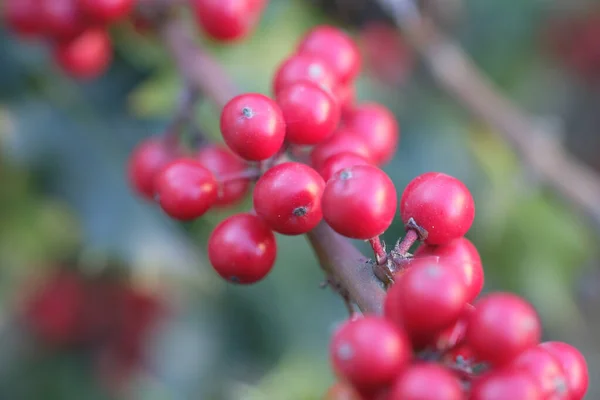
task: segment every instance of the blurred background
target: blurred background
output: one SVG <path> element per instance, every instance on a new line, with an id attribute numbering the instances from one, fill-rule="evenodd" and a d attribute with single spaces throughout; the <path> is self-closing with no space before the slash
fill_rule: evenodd
<path id="1" fill-rule="evenodd" d="M 44 43 L 19 41 L 2 27 L 0 38 L 0 399 L 163 399 L 300 400 L 319 399 L 333 380 L 326 355 L 331 331 L 348 315 L 338 296 L 318 287 L 323 276 L 303 237 L 282 238 L 277 265 L 267 279 L 251 287 L 228 286 L 206 265 L 205 242 L 213 226 L 231 211 L 214 213 L 192 224 L 178 224 L 163 216 L 158 208 L 135 197 L 127 186 L 125 170 L 129 153 L 140 140 L 163 131 L 173 113 L 181 83 L 170 59 L 153 33 L 141 33 L 127 22 L 113 28 L 116 61 L 102 78 L 83 84 L 68 78 L 55 66 Z M 249 39 L 234 45 L 217 45 L 201 38 L 243 90 L 269 93 L 272 72 L 306 30 L 319 23 L 341 24 L 355 36 L 364 54 L 364 70 L 358 84 L 358 100 L 383 102 L 398 116 L 402 137 L 398 155 L 386 168 L 400 191 L 415 175 L 432 170 L 447 172 L 465 181 L 476 198 L 477 218 L 468 236 L 478 246 L 486 273 L 485 291 L 510 290 L 527 297 L 538 309 L 545 325 L 545 339 L 564 340 L 579 347 L 589 362 L 590 375 L 589 399 L 600 398 L 600 267 L 598 231 L 581 213 L 542 186 L 535 175 L 523 169 L 518 157 L 495 133 L 473 119 L 438 88 L 381 10 L 369 0 L 271 0 L 257 31 Z M 534 114 L 569 151 L 600 174 L 600 4 L 593 0 L 429 0 L 424 4 L 449 34 L 457 39 L 480 67 L 516 104 Z M 198 109 L 197 120 L 217 140 L 219 110 L 204 101 Z M 399 220 L 384 236 L 391 243 L 404 233 Z"/>

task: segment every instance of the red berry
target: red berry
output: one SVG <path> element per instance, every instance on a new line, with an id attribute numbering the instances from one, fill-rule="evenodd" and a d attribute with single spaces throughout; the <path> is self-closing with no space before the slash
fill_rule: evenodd
<path id="1" fill-rule="evenodd" d="M 374 164 L 384 164 L 390 161 L 396 152 L 399 140 L 399 127 L 394 116 L 388 109 L 381 105 L 374 103 L 367 103 L 357 107 L 345 117 L 345 128 L 360 136 L 365 142 L 369 148 Z"/>
<path id="2" fill-rule="evenodd" d="M 466 304 L 456 322 L 443 330 L 436 334 L 432 342 L 433 348 L 437 351 L 444 352 L 456 347 L 464 342 L 469 321 L 470 318 L 475 309 L 471 304 Z"/>
<path id="3" fill-rule="evenodd" d="M 547 351 L 559 361 L 566 375 L 568 389 L 572 400 L 578 400 L 583 399 L 587 391 L 589 378 L 587 364 L 585 359 L 581 353 L 574 347 L 566 343 L 553 341 L 555 342 L 542 342 L 539 346 Z"/>
<path id="4" fill-rule="evenodd" d="M 371 164 L 368 160 L 361 156 L 353 153 L 346 152 L 333 155 L 326 160 L 320 170 L 320 173 L 324 180 L 327 182 L 333 175 L 341 170 L 357 165 L 369 165 Z"/>
<path id="5" fill-rule="evenodd" d="M 340 83 L 348 83 L 358 75 L 361 63 L 359 50 L 356 45 L 348 35 L 339 29 L 331 26 L 318 26 L 306 34 L 299 46 L 299 53 L 315 54 L 323 58 L 331 67 L 338 78 Z"/>
<path id="6" fill-rule="evenodd" d="M 40 0 L 40 17 L 44 25 L 45 31 L 48 35 L 56 39 L 63 40 L 69 40 L 83 33 L 88 24 L 77 0 Z"/>
<path id="7" fill-rule="evenodd" d="M 39 36 L 44 31 L 44 23 L 40 11 L 40 0 L 6 0 L 4 6 L 4 17 L 9 28 L 17 34 L 24 37 L 30 37 Z"/>
<path id="8" fill-rule="evenodd" d="M 128 176 L 130 184 L 137 193 L 149 199 L 154 199 L 155 191 L 155 180 L 156 176 L 162 169 L 167 164 L 177 156 L 177 151 L 162 138 L 151 138 L 140 143 L 134 150 L 130 158 L 128 166 Z"/>
<path id="9" fill-rule="evenodd" d="M 509 369 L 494 370 L 475 380 L 472 388 L 470 400 L 541 400 L 545 399 L 535 381 L 526 371 L 511 368 Z"/>
<path id="10" fill-rule="evenodd" d="M 307 81 L 299 81 L 283 88 L 277 95 L 277 101 L 281 109 L 286 125 L 286 138 L 291 144 L 308 145 L 313 145 L 322 141 L 333 133 L 340 120 L 340 108 L 333 96 L 314 83 Z"/>
<path id="11" fill-rule="evenodd" d="M 337 172 L 327 183 L 322 198 L 323 215 L 328 224 L 337 232 L 342 235 L 351 238 L 366 240 L 379 235 L 385 231 L 391 224 L 396 211 L 396 191 L 392 181 L 386 173 L 374 166 L 366 165 L 356 165 Z"/>
<path id="12" fill-rule="evenodd" d="M 321 198 L 325 187 L 325 183 L 319 174 L 310 167 L 304 164 L 293 162 L 287 162 L 271 168 L 259 179 L 253 192 L 254 205 L 257 215 L 264 219 L 271 229 L 283 234 L 296 235 L 307 233 L 319 224 L 323 217 L 323 213 L 321 205 Z"/>
<path id="13" fill-rule="evenodd" d="M 460 316 L 466 305 L 466 290 L 461 276 L 453 269 L 446 266 L 443 262 L 433 263 L 428 260 L 416 260 L 404 274 L 396 277 L 395 282 L 388 291 L 385 302 L 385 313 L 388 318 L 406 329 L 411 337 L 417 337 L 429 336 L 454 323 Z"/>
<path id="14" fill-rule="evenodd" d="M 282 146 L 285 136 L 285 123 L 281 111 L 275 102 L 262 94 L 249 93 L 237 96 L 230 100 L 224 107 L 221 114 L 220 123 L 221 131 L 226 144 L 236 153 L 243 158 L 252 161 L 262 161 L 276 154 Z"/>
<path id="15" fill-rule="evenodd" d="M 439 256 L 443 261 L 447 265 L 457 269 L 462 276 L 468 292 L 468 301 L 471 302 L 477 297 L 483 288 L 484 280 L 484 274 L 480 257 L 476 247 L 467 239 L 462 237 L 437 246 L 429 245 L 420 246 L 415 253 L 415 257 L 428 256 Z"/>
<path id="16" fill-rule="evenodd" d="M 262 280 L 271 270 L 275 262 L 277 249 L 275 237 L 273 233 L 266 224 L 257 216 L 250 214 L 236 214 L 222 221 L 213 231 L 208 242 L 208 255 L 210 262 L 217 273 L 222 277 L 230 282 L 242 284 L 251 284 Z"/>
<path id="17" fill-rule="evenodd" d="M 467 341 L 475 352 L 479 359 L 495 364 L 503 364 L 509 362 L 526 349 L 538 343 L 541 333 L 540 323 L 535 309 L 527 302 L 516 295 L 508 293 L 494 293 L 483 297 L 475 304 L 476 309 L 471 316 L 467 332 Z"/>
<path id="18" fill-rule="evenodd" d="M 189 159 L 179 159 L 168 164 L 156 177 L 155 187 L 160 205 L 165 212 L 173 218 L 181 220 L 190 220 L 201 217 L 213 206 L 217 199 L 218 185 L 214 176 L 210 171 L 197 161 Z"/>
<path id="19" fill-rule="evenodd" d="M 539 346 L 528 348 L 518 356 L 510 365 L 529 372 L 536 382 L 541 391 L 543 398 L 555 400 L 569 400 L 570 398 L 565 374 L 559 361 L 546 350 Z"/>
<path id="20" fill-rule="evenodd" d="M 57 62 L 66 73 L 76 78 L 83 79 L 94 79 L 106 71 L 112 59 L 112 46 L 110 37 L 106 31 L 99 29 L 91 29 L 84 32 L 80 35 L 69 41 L 59 43 L 54 50 L 54 55 Z"/>
<path id="21" fill-rule="evenodd" d="M 411 366 L 402 372 L 395 382 L 387 399 L 388 400 L 460 400 L 464 399 L 463 392 L 459 381 L 450 371 L 439 365 L 428 363 L 420 363 Z"/>
<path id="22" fill-rule="evenodd" d="M 371 155 L 368 147 L 364 140 L 348 131 L 342 128 L 316 146 L 314 148 L 311 153 L 311 162 L 313 167 L 318 170 L 322 170 L 325 161 L 336 154 L 345 153 L 350 153 L 358 155 L 371 162 Z"/>
<path id="23" fill-rule="evenodd" d="M 273 93 L 276 95 L 283 89 L 288 86 L 299 81 L 310 81 L 328 90 L 333 90 L 337 84 L 336 75 L 328 64 L 321 58 L 317 56 L 308 54 L 296 54 L 283 61 L 275 73 L 273 83 Z"/>
<path id="24" fill-rule="evenodd" d="M 330 356 L 334 370 L 338 375 L 348 381 L 355 387 L 359 389 L 367 389 L 378 388 L 391 382 L 408 362 L 411 356 L 411 347 L 404 333 L 389 322 L 381 318 L 372 316 L 366 316 L 358 319 L 345 322 L 334 334 L 330 347 Z"/>
<path id="25" fill-rule="evenodd" d="M 428 232 L 426 244 L 442 244 L 464 235 L 469 229 L 473 221 L 475 213 L 474 201 L 467 187 L 458 179 L 442 173 L 429 172 L 421 175 L 412 180 L 405 189 L 401 198 L 400 205 L 402 219 L 406 224 L 412 217 L 417 224 Z"/>
<path id="26" fill-rule="evenodd" d="M 247 0 L 192 0 L 192 7 L 198 24 L 204 33 L 216 40 L 225 41 L 233 41 L 241 39 L 248 35 L 254 28 L 257 24 L 264 6 L 265 1 Z"/>
<path id="27" fill-rule="evenodd" d="M 133 0 L 78 0 L 81 8 L 90 18 L 101 23 L 110 23 L 126 17 L 131 13 L 135 4 Z"/>
<path id="28" fill-rule="evenodd" d="M 247 163 L 232 153 L 227 147 L 219 145 L 212 145 L 201 148 L 198 152 L 195 158 L 203 165 L 214 174 L 218 181 L 221 176 L 232 175 L 244 171 L 247 167 Z M 245 196 L 248 191 L 250 183 L 248 179 L 236 179 L 219 185 L 218 196 L 214 206 L 228 206 L 237 203 Z"/>

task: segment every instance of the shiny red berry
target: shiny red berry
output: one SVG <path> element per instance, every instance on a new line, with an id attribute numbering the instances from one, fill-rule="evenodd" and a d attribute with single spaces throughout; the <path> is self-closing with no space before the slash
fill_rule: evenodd
<path id="1" fill-rule="evenodd" d="M 110 23 L 126 17 L 131 13 L 135 4 L 134 0 L 78 0 L 81 8 L 89 18 L 100 23 Z"/>
<path id="2" fill-rule="evenodd" d="M 44 32 L 44 23 L 41 17 L 40 0 L 6 0 L 4 3 L 4 18 L 9 28 L 18 35 L 24 37 L 33 37 L 38 36 Z"/>
<path id="3" fill-rule="evenodd" d="M 526 349 L 537 344 L 540 338 L 541 332 L 540 322 L 536 311 L 528 302 L 516 295 L 508 293 L 493 293 L 483 297 L 474 305 L 476 309 L 471 316 L 467 332 L 467 341 L 475 352 L 479 359 L 495 364 L 505 364 L 513 359 Z"/>
<path id="4" fill-rule="evenodd" d="M 262 219 L 255 215 L 249 214 L 236 214 L 222 221 L 214 230 L 210 236 L 208 243 L 208 255 L 211 265 L 220 276 L 231 282 L 241 284 L 250 284 L 260 281 L 269 273 L 273 266 L 276 258 L 277 248 L 275 237 L 273 233 Z"/>
<path id="5" fill-rule="evenodd" d="M 528 348 L 518 356 L 510 365 L 529 372 L 536 382 L 544 398 L 555 400 L 567 400 L 571 399 L 567 384 L 566 376 L 560 363 L 551 353 L 539 346 Z"/>
<path id="6" fill-rule="evenodd" d="M 462 389 L 459 380 L 447 369 L 439 365 L 431 363 L 420 363 L 411 366 L 402 372 L 395 382 L 386 400 L 463 400 L 464 398 Z"/>
<path id="7" fill-rule="evenodd" d="M 428 256 L 438 256 L 449 266 L 457 269 L 462 276 L 468 292 L 468 301 L 471 302 L 478 296 L 482 289 L 484 284 L 484 272 L 479 254 L 475 246 L 467 238 L 461 237 L 440 245 L 424 245 L 419 247 L 415 253 L 415 257 Z"/>
<path id="8" fill-rule="evenodd" d="M 322 200 L 323 214 L 325 220 L 337 233 L 350 238 L 366 240 L 382 234 L 392 223 L 396 210 L 396 192 L 393 182 L 386 173 L 376 167 L 368 165 L 356 165 L 339 171 L 327 182 Z"/>
<path id="9" fill-rule="evenodd" d="M 133 189 L 140 195 L 149 199 L 154 199 L 155 191 L 155 180 L 156 176 L 162 169 L 162 168 L 176 157 L 178 152 L 162 138 L 151 138 L 142 142 L 136 147 L 131 155 L 128 165 L 128 176 L 129 182 Z"/>
<path id="10" fill-rule="evenodd" d="M 93 79 L 104 73 L 112 60 L 112 47 L 111 40 L 107 32 L 101 29 L 90 29 L 71 40 L 59 43 L 54 50 L 54 55 L 57 62 L 65 72 L 75 78 L 82 79 Z"/>
<path id="11" fill-rule="evenodd" d="M 227 147 L 220 145 L 210 145 L 200 149 L 194 158 L 198 161 L 214 174 L 218 181 L 223 176 L 231 176 L 244 171 L 248 166 L 246 162 L 231 152 Z M 223 183 L 219 183 L 218 196 L 214 206 L 229 206 L 237 203 L 244 198 L 248 191 L 250 183 L 249 179 L 236 179 Z"/>
<path id="12" fill-rule="evenodd" d="M 233 41 L 241 39 L 248 35 L 254 28 L 257 24 L 264 6 L 265 1 L 261 0 L 194 0 L 191 2 L 193 11 L 199 26 L 206 34 L 214 39 L 222 41 Z"/>
<path id="13" fill-rule="evenodd" d="M 513 368 L 504 368 L 499 370 L 493 370 L 474 381 L 471 392 L 470 400 L 506 400 L 510 399 L 537 400 L 542 400 L 546 398 L 542 396 L 540 389 L 531 375 L 525 371 Z"/>
<path id="14" fill-rule="evenodd" d="M 78 0 L 40 0 L 40 17 L 43 21 L 45 33 L 53 38 L 60 40 L 69 40 L 83 33 L 88 26 L 85 16 L 80 7 Z"/>
<path id="15" fill-rule="evenodd" d="M 311 54 L 315 54 L 323 58 L 332 68 L 340 83 L 346 84 L 353 80 L 360 73 L 361 59 L 359 49 L 350 37 L 345 33 L 339 29 L 332 26 L 317 26 L 307 33 L 299 45 L 298 49 L 300 53 Z"/>
<path id="16" fill-rule="evenodd" d="M 579 400 L 584 398 L 588 388 L 589 377 L 587 364 L 585 359 L 581 353 L 574 347 L 566 343 L 553 341 L 541 343 L 539 346 L 547 351 L 559 361 L 566 375 L 568 389 L 572 400 Z"/>
<path id="17" fill-rule="evenodd" d="M 258 180 L 253 193 L 254 207 L 257 214 L 266 221 L 270 228 L 277 232 L 288 235 L 297 235 L 306 233 L 316 227 L 323 218 L 321 199 L 326 184 L 317 172 L 307 165 L 295 162 L 286 162 L 271 168 Z"/>
<path id="18" fill-rule="evenodd" d="M 190 220 L 201 217 L 213 206 L 217 199 L 218 193 L 218 184 L 213 174 L 196 160 L 186 159 L 178 159 L 165 166 L 156 178 L 155 184 L 156 194 L 161 207 L 170 217 L 180 220 Z"/>
<path id="19" fill-rule="evenodd" d="M 369 148 L 364 140 L 348 131 L 342 128 L 338 130 L 332 135 L 316 146 L 314 148 L 311 153 L 311 161 L 312 165 L 315 169 L 320 170 L 328 159 L 336 154 L 345 153 L 350 153 L 358 155 L 371 162 L 371 156 Z"/>
<path id="20" fill-rule="evenodd" d="M 449 326 L 457 321 L 466 306 L 467 293 L 461 276 L 454 269 L 450 268 L 442 262 L 434 263 L 426 259 L 421 260 L 416 259 L 407 271 L 401 275 L 396 277 L 395 282 L 388 291 L 385 302 L 385 314 L 387 318 L 404 327 L 411 337 L 420 337 L 433 335 L 438 331 Z"/>
<path id="21" fill-rule="evenodd" d="M 277 95 L 277 102 L 281 109 L 286 125 L 286 138 L 291 144 L 306 145 L 313 145 L 322 141 L 333 133 L 340 121 L 340 109 L 339 105 L 332 95 L 317 85 L 309 81 L 299 81 L 283 88 Z"/>
<path id="22" fill-rule="evenodd" d="M 336 75 L 328 64 L 320 57 L 309 54 L 295 54 L 282 62 L 275 73 L 273 83 L 273 93 L 276 95 L 284 88 L 299 81 L 310 81 L 328 90 L 333 90 L 337 84 Z"/>
<path id="23" fill-rule="evenodd" d="M 364 140 L 368 147 L 372 156 L 373 162 L 380 165 L 389 162 L 393 157 L 397 150 L 399 139 L 399 127 L 393 114 L 385 107 L 379 104 L 373 103 L 367 103 L 358 106 L 344 118 L 344 127 L 358 135 Z"/>
<path id="24" fill-rule="evenodd" d="M 406 223 L 412 218 L 417 224 L 428 232 L 426 244 L 442 244 L 464 235 L 470 228 L 475 216 L 475 208 L 473 199 L 467 187 L 458 179 L 442 173 L 430 172 L 421 175 L 412 180 L 405 189 L 401 198 L 400 207 L 402 220 Z"/>
<path id="25" fill-rule="evenodd" d="M 330 347 L 330 356 L 334 371 L 342 378 L 346 380 L 359 389 L 366 389 L 377 388 L 392 382 L 397 375 L 408 362 L 411 357 L 411 348 L 408 340 L 404 333 L 391 323 L 382 318 L 371 316 L 366 316 L 358 319 L 345 322 L 334 334 Z"/>
<path id="26" fill-rule="evenodd" d="M 237 96 L 230 100 L 224 107 L 221 114 L 220 123 L 221 132 L 226 143 L 234 152 L 246 160 L 257 161 L 262 161 L 276 154 L 282 146 L 285 136 L 285 123 L 280 108 L 273 100 L 261 94 L 251 93 Z"/>
<path id="27" fill-rule="evenodd" d="M 359 155 L 347 152 L 333 155 L 326 160 L 323 165 L 319 172 L 325 181 L 327 182 L 333 175 L 341 170 L 357 165 L 371 165 L 370 161 Z"/>

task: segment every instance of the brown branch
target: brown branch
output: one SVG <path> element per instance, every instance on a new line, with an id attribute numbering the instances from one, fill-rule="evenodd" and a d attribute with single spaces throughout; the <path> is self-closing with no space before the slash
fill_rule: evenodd
<path id="1" fill-rule="evenodd" d="M 346 239 L 335 233 L 328 225 L 323 222 L 307 236 L 323 269 L 335 283 L 340 285 L 343 289 L 364 313 L 381 313 L 385 292 L 380 282 L 375 276 L 372 268 L 363 255 Z M 201 92 L 218 106 L 223 107 L 227 101 L 236 95 L 238 91 L 234 83 L 217 62 L 193 41 L 193 37 L 182 20 L 173 16 L 166 20 L 161 28 L 161 35 L 175 62 L 185 82 Z"/>
<path id="2" fill-rule="evenodd" d="M 499 92 L 492 82 L 481 73 L 461 47 L 443 34 L 430 19 L 421 16 L 411 0 L 378 0 L 381 6 L 388 11 L 407 38 L 425 61 L 439 85 L 462 104 L 467 110 L 487 124 L 519 154 L 525 166 L 531 170 L 544 183 L 574 205 L 591 219 L 598 229 L 600 227 L 600 179 L 597 174 L 566 151 L 553 134 L 545 131 L 535 119 L 515 106 Z"/>

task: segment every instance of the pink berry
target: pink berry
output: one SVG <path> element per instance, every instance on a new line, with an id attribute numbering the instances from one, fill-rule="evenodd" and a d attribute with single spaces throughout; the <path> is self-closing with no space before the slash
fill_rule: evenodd
<path id="1" fill-rule="evenodd" d="M 213 230 L 208 242 L 208 256 L 212 266 L 219 275 L 230 282 L 242 284 L 250 284 L 260 281 L 269 273 L 273 266 L 276 258 L 277 248 L 274 234 L 265 223 L 257 216 L 250 214 L 236 214 L 224 220 Z"/>
<path id="2" fill-rule="evenodd" d="M 192 0 L 191 4 L 194 15 L 200 27 L 206 34 L 214 39 L 222 41 L 235 41 L 246 37 L 254 28 L 257 24 L 266 1 L 258 0 Z"/>
<path id="3" fill-rule="evenodd" d="M 464 398 L 462 389 L 459 380 L 451 372 L 440 365 L 429 363 L 419 363 L 411 366 L 401 373 L 393 385 L 387 400 L 463 400 Z"/>
<path id="4" fill-rule="evenodd" d="M 361 137 L 367 145 L 370 151 L 374 163 L 380 165 L 389 162 L 393 157 L 397 150 L 399 139 L 399 127 L 394 116 L 388 109 L 381 105 L 374 103 L 367 103 L 358 106 L 351 112 L 346 115 L 344 121 L 344 127 Z"/>
<path id="5" fill-rule="evenodd" d="M 447 265 L 457 269 L 462 276 L 468 292 L 468 301 L 471 302 L 477 297 L 483 288 L 484 280 L 484 274 L 480 257 L 478 252 L 474 245 L 466 238 L 460 237 L 444 244 L 435 246 L 431 245 L 424 245 L 418 248 L 415 253 L 415 257 L 428 256 L 439 256 Z"/>
<path id="6" fill-rule="evenodd" d="M 313 145 L 322 141 L 333 133 L 340 120 L 340 109 L 338 104 L 331 94 L 327 92 L 317 85 L 309 81 L 300 81 L 283 88 L 277 95 L 277 102 L 281 109 L 286 125 L 286 138 L 291 144 L 306 145 Z"/>
<path id="7" fill-rule="evenodd" d="M 405 189 L 401 198 L 400 205 L 402 219 L 406 224 L 412 218 L 417 224 L 428 232 L 426 244 L 442 244 L 464 235 L 470 228 L 475 216 L 475 208 L 473 199 L 467 187 L 458 179 L 442 173 L 429 172 L 421 175 L 412 180 Z"/>
<path id="8" fill-rule="evenodd" d="M 316 227 L 323 218 L 321 199 L 325 187 L 325 183 L 319 174 L 307 165 L 294 162 L 287 162 L 271 168 L 259 179 L 256 185 L 253 196 L 256 213 L 275 231 L 287 235 L 297 235 L 306 233 Z"/>
<path id="9" fill-rule="evenodd" d="M 198 161 L 214 174 L 218 181 L 222 176 L 231 176 L 237 173 L 243 172 L 247 167 L 247 163 L 243 160 L 231 152 L 227 147 L 220 145 L 210 145 L 200 149 L 194 158 Z M 218 196 L 214 206 L 229 206 L 237 203 L 242 200 L 248 191 L 250 183 L 248 179 L 238 179 L 223 183 L 219 183 Z"/>
<path id="10" fill-rule="evenodd" d="M 311 153 L 311 162 L 313 167 L 318 170 L 322 169 L 325 162 L 331 157 L 337 154 L 344 153 L 350 153 L 358 155 L 371 162 L 371 156 L 369 148 L 364 140 L 348 131 L 342 128 L 338 130 L 332 135 L 316 146 L 314 148 Z"/>
<path id="11" fill-rule="evenodd" d="M 540 347 L 546 350 L 558 360 L 566 374 L 567 384 L 572 400 L 579 400 L 584 398 L 588 388 L 589 377 L 587 364 L 585 359 L 581 353 L 574 347 L 566 343 L 553 341 L 541 343 Z"/>
<path id="12" fill-rule="evenodd" d="M 528 348 L 518 356 L 510 365 L 529 372 L 536 382 L 544 398 L 555 400 L 567 400 L 571 399 L 567 384 L 565 373 L 559 361 L 550 352 L 539 346 Z"/>
<path id="13" fill-rule="evenodd" d="M 527 302 L 516 295 L 508 293 L 494 293 L 482 297 L 475 305 L 476 309 L 471 316 L 467 332 L 467 341 L 480 359 L 497 365 L 509 362 L 529 347 L 536 345 L 540 339 L 541 331 L 540 322 L 534 308 Z"/>
<path id="14" fill-rule="evenodd" d="M 112 60 L 112 47 L 111 40 L 107 32 L 101 29 L 89 29 L 71 40 L 59 43 L 54 50 L 54 55 L 57 62 L 66 73 L 75 78 L 82 79 L 92 79 L 96 78 L 105 72 L 109 66 Z"/>
<path id="15" fill-rule="evenodd" d="M 197 161 L 189 159 L 179 159 L 168 164 L 156 177 L 155 186 L 157 196 L 161 207 L 170 217 L 180 220 L 190 220 L 201 217 L 213 206 L 217 199 L 218 186 L 215 177 L 210 171 Z"/>
<path id="16" fill-rule="evenodd" d="M 341 170 L 357 165 L 372 165 L 369 161 L 363 157 L 359 155 L 347 152 L 333 155 L 326 160 L 323 165 L 319 172 L 325 181 L 327 182 L 333 175 Z"/>
<path id="17" fill-rule="evenodd" d="M 506 400 L 510 399 L 537 400 L 544 400 L 541 391 L 530 374 L 525 371 L 513 368 L 493 370 L 474 381 L 469 400 Z"/>
<path id="18" fill-rule="evenodd" d="M 162 168 L 177 156 L 177 151 L 170 146 L 163 138 L 151 138 L 140 143 L 134 150 L 130 158 L 128 166 L 128 176 L 130 184 L 137 193 L 142 196 L 149 199 L 154 199 L 155 191 L 155 178 Z"/>
<path id="19" fill-rule="evenodd" d="M 300 81 L 310 81 L 327 90 L 332 90 L 336 87 L 337 83 L 335 74 L 329 65 L 321 58 L 317 56 L 309 54 L 296 54 L 283 61 L 275 73 L 273 83 L 273 92 L 276 96 L 283 88 Z"/>
<path id="20" fill-rule="evenodd" d="M 357 46 L 348 35 L 339 29 L 332 26 L 318 26 L 307 33 L 299 45 L 298 49 L 300 53 L 315 54 L 323 58 L 331 67 L 341 83 L 345 84 L 350 82 L 357 76 L 360 71 L 361 64 L 360 53 Z"/>
<path id="21" fill-rule="evenodd" d="M 135 4 L 134 0 L 78 0 L 81 8 L 92 20 L 105 24 L 117 21 L 128 16 L 133 9 Z"/>
<path id="22" fill-rule="evenodd" d="M 358 389 L 366 389 L 377 388 L 392 382 L 397 375 L 408 362 L 411 357 L 411 349 L 409 341 L 403 332 L 389 322 L 381 318 L 372 316 L 366 316 L 361 318 L 345 322 L 334 334 L 330 347 L 330 355 L 333 368 L 338 375 L 349 382 Z"/>
<path id="23" fill-rule="evenodd" d="M 386 173 L 376 167 L 368 165 L 356 165 L 339 171 L 327 182 L 322 200 L 323 214 L 325 221 L 338 233 L 346 237 L 365 240 L 381 235 L 391 224 L 396 211 L 396 191 L 393 183 Z"/>
<path id="24" fill-rule="evenodd" d="M 246 160 L 255 161 L 262 161 L 276 154 L 282 146 L 285 136 L 285 123 L 281 111 L 275 102 L 262 94 L 249 93 L 237 96 L 230 100 L 223 108 L 220 121 L 221 132 L 226 143 L 234 152 Z"/>

